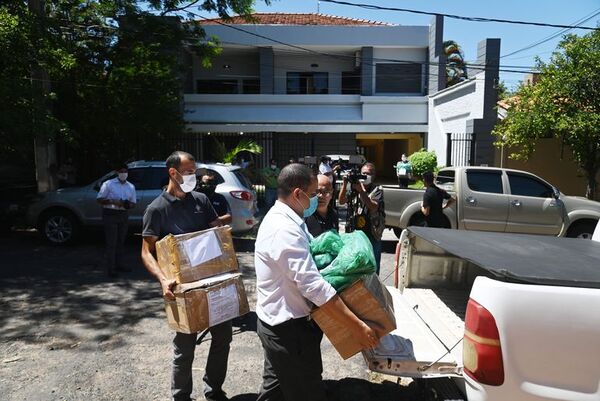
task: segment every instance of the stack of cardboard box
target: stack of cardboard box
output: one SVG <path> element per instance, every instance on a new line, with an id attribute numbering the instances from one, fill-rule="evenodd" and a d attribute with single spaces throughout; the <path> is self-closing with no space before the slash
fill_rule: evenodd
<path id="1" fill-rule="evenodd" d="M 226 226 L 197 232 L 178 235 L 168 235 L 156 243 L 157 257 L 160 268 L 168 279 L 176 279 L 177 285 L 174 291 L 175 301 L 166 301 L 166 310 L 169 326 L 176 331 L 186 333 L 195 333 L 249 312 L 248 302 L 241 277 L 233 244 L 230 227 Z"/>

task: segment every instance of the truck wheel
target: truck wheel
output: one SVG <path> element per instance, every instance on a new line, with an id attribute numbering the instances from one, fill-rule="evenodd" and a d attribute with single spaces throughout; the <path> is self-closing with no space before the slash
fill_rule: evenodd
<path id="1" fill-rule="evenodd" d="M 576 238 L 587 239 L 591 239 L 593 235 L 597 222 L 589 220 L 580 221 L 576 222 L 568 229 L 567 233 L 567 237 Z"/>
<path id="2" fill-rule="evenodd" d="M 415 226 L 424 227 L 426 226 L 426 222 L 425 217 L 421 212 L 416 212 L 411 218 L 409 222 L 409 226 Z"/>
<path id="3" fill-rule="evenodd" d="M 78 220 L 71 212 L 64 210 L 52 210 L 45 213 L 41 219 L 39 227 L 39 230 L 45 239 L 50 243 L 54 245 L 65 245 L 73 243 L 78 236 L 80 229 L 80 225 Z"/>
<path id="4" fill-rule="evenodd" d="M 403 230 L 398 227 L 393 227 L 393 231 L 396 237 L 399 239 L 401 235 L 402 231 Z"/>

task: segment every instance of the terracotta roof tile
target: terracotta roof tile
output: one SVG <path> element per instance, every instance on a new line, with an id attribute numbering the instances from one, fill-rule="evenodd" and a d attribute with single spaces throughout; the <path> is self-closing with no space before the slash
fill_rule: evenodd
<path id="1" fill-rule="evenodd" d="M 312 13 L 297 14 L 285 13 L 255 13 L 251 15 L 254 21 L 248 21 L 240 16 L 234 16 L 229 20 L 218 18 L 199 21 L 204 25 L 216 25 L 220 23 L 240 25 L 245 24 L 272 25 L 316 25 L 353 26 L 393 26 L 393 24 L 375 21 L 351 18 Z"/>

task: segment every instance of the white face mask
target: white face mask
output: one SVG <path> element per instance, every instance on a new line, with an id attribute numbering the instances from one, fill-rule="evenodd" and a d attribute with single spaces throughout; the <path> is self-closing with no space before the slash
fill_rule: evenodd
<path id="1" fill-rule="evenodd" d="M 128 173 L 118 173 L 118 178 L 121 182 L 125 182 L 126 181 L 128 177 Z"/>
<path id="2" fill-rule="evenodd" d="M 274 164 L 270 164 L 272 165 L 270 167 L 274 170 L 278 167 Z"/>
<path id="3" fill-rule="evenodd" d="M 184 182 L 179 184 L 182 191 L 186 193 L 188 193 L 194 190 L 197 184 L 196 174 L 184 175 L 183 175 L 178 172 L 178 174 L 182 177 L 183 181 Z"/>
<path id="4" fill-rule="evenodd" d="M 372 176 L 370 175 L 366 175 L 366 177 L 363 182 L 366 185 L 370 185 L 372 182 Z"/>

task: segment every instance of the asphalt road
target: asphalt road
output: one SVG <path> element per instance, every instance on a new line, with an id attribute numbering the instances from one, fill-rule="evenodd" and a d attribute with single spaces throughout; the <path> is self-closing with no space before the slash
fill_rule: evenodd
<path id="1" fill-rule="evenodd" d="M 173 333 L 167 326 L 159 286 L 145 271 L 139 258 L 140 238 L 132 236 L 127 243 L 125 260 L 134 272 L 123 274 L 119 279 L 108 279 L 102 269 L 102 236 L 94 232 L 75 246 L 55 247 L 45 244 L 35 233 L 22 232 L 0 239 L 0 308 L 0 398 L 10 400 L 168 400 Z M 332 400 L 347 401 L 398 401 L 420 399 L 416 385 L 399 385 L 367 372 L 360 354 L 344 362 L 325 337 L 322 344 L 325 379 L 332 392 Z M 236 320 L 234 326 L 235 333 L 230 356 L 228 375 L 224 388 L 233 401 L 254 400 L 260 385 L 263 360 L 261 344 L 255 332 L 255 314 L 250 313 L 243 319 Z M 245 240 L 237 243 L 238 256 L 252 310 L 255 304 L 255 279 L 253 266 L 252 241 Z M 194 369 L 195 395 L 201 400 L 201 381 L 210 338 L 197 347 Z M 386 232 L 381 276 L 390 284 L 395 243 L 393 234 Z"/>

